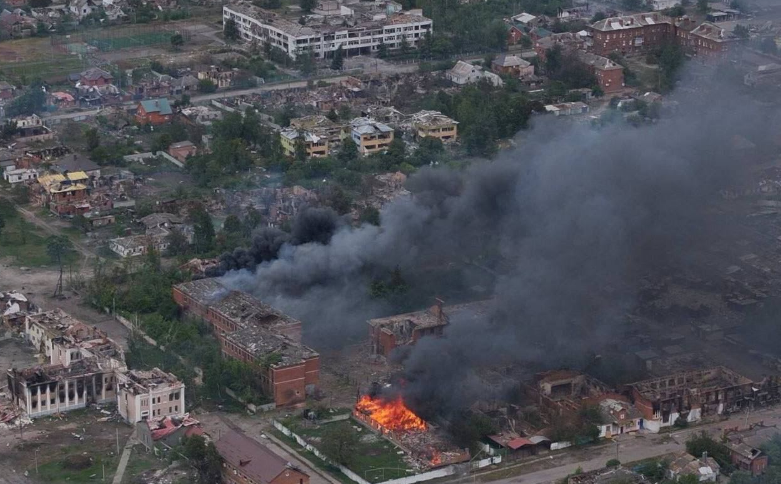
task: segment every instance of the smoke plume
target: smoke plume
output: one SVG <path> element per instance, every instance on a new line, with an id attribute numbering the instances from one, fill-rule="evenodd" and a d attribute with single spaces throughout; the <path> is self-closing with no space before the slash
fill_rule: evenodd
<path id="1" fill-rule="evenodd" d="M 381 210 L 381 226 L 336 226 L 324 222 L 296 228 L 293 238 L 300 244 L 282 243 L 276 258 L 258 259 L 257 268 L 227 273 L 224 283 L 247 291 L 304 321 L 306 340 L 319 349 L 368 337 L 367 320 L 400 310 L 368 295 L 368 280 L 398 267 L 411 287 L 410 296 L 420 310 L 430 305 L 434 296 L 441 296 L 447 304 L 489 298 L 487 314 L 454 317 L 443 338 L 426 338 L 405 353 L 405 396 L 413 402 L 430 402 L 447 412 L 487 394 L 479 379 L 480 369 L 488 365 L 524 363 L 543 367 L 572 362 L 613 342 L 628 322 L 626 316 L 637 301 L 638 278 L 666 267 L 687 267 L 716 240 L 726 240 L 732 232 L 711 209 L 721 189 L 735 182 L 750 168 L 735 147 L 735 136 L 742 136 L 761 147 L 767 145 L 766 128 L 777 112 L 737 93 L 735 88 L 698 83 L 679 90 L 685 94 L 669 99 L 677 108 L 655 123 L 635 129 L 622 122 L 596 129 L 584 117 L 572 120 L 542 116 L 516 138 L 514 148 L 489 161 L 479 161 L 462 170 L 443 168 L 423 169 L 407 182 L 413 198 L 394 201 Z"/>

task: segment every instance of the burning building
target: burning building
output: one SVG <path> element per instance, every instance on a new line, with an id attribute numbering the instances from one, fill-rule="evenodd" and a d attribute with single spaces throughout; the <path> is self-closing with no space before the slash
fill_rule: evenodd
<path id="1" fill-rule="evenodd" d="M 443 433 L 433 425 L 425 421 L 408 408 L 399 394 L 386 399 L 379 395 L 372 395 L 368 394 L 360 397 L 353 411 L 354 418 L 385 437 L 404 450 L 415 459 L 423 463 L 425 467 L 432 468 L 465 462 L 470 459 L 469 449 L 460 449 L 451 444 Z"/>
<path id="2" fill-rule="evenodd" d="M 609 392 L 610 388 L 605 384 L 589 376 L 573 370 L 554 370 L 536 374 L 533 384 L 525 386 L 526 393 L 536 402 L 543 413 L 555 417 L 577 413 L 583 404 Z"/>

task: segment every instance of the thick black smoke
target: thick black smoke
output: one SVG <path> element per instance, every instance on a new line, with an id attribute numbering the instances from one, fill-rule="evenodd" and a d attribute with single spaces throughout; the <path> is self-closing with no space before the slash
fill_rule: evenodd
<path id="1" fill-rule="evenodd" d="M 312 242 L 326 245 L 341 223 L 337 214 L 329 208 L 316 208 L 306 207 L 299 212 L 292 224 L 292 235 L 280 229 L 271 227 L 265 227 L 255 230 L 252 234 L 250 247 L 238 247 L 231 252 L 226 252 L 220 255 L 220 265 L 208 276 L 220 276 L 229 271 L 245 269 L 254 269 L 258 264 L 276 259 L 281 248 L 287 243 L 294 245 L 299 245 Z"/>
<path id="2" fill-rule="evenodd" d="M 487 315 L 454 319 L 443 338 L 421 340 L 405 357 L 406 396 L 414 402 L 428 402 L 447 412 L 486 394 L 477 375 L 487 365 L 522 363 L 543 366 L 576 360 L 613 342 L 636 301 L 639 278 L 665 267 L 685 267 L 715 241 L 727 239 L 732 233 L 710 210 L 719 190 L 735 182 L 750 168 L 734 147 L 737 134 L 759 145 L 766 144 L 763 128 L 778 116 L 775 108 L 759 105 L 737 93 L 735 87 L 700 86 L 675 99 L 677 110 L 653 125 L 633 129 L 622 123 L 595 130 L 583 117 L 572 121 L 549 117 L 539 118 L 532 129 L 516 140 L 517 147 L 491 161 L 477 162 L 461 172 L 445 168 L 422 170 L 407 183 L 414 197 L 387 205 L 381 212 L 381 226 L 338 227 L 327 243 L 284 244 L 277 259 L 263 262 L 253 271 L 231 272 L 224 282 L 249 291 L 306 322 L 305 336 L 316 346 L 344 345 L 350 337 L 367 337 L 366 319 L 387 314 L 394 309 L 368 295 L 368 277 L 398 267 L 417 296 L 442 296 L 449 304 L 470 296 L 492 297 Z"/>

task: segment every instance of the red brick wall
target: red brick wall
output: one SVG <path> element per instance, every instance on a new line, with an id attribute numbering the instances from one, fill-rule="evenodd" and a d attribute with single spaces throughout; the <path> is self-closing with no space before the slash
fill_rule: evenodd
<path id="1" fill-rule="evenodd" d="M 610 93 L 620 91 L 624 86 L 624 80 L 623 69 L 614 69 L 606 70 L 596 69 L 595 74 L 601 89 L 606 93 Z"/>
<path id="2" fill-rule="evenodd" d="M 305 384 L 305 364 L 298 365 L 281 368 L 271 369 L 270 372 L 273 398 L 277 406 L 284 406 L 293 405 L 304 402 L 306 397 Z"/>
<path id="3" fill-rule="evenodd" d="M 507 41 L 508 45 L 512 45 L 516 44 L 520 41 L 523 36 L 522 32 L 517 28 L 512 26 L 508 33 Z"/>
<path id="4" fill-rule="evenodd" d="M 659 47 L 672 37 L 673 33 L 673 26 L 669 24 L 655 24 L 657 25 L 643 26 L 635 28 L 604 32 L 597 30 L 593 30 L 593 48 L 595 53 L 599 55 L 607 55 L 613 52 L 630 53 L 647 52 L 655 49 Z M 644 38 L 641 45 L 636 45 L 635 40 L 640 37 Z"/>
<path id="5" fill-rule="evenodd" d="M 155 125 L 164 124 L 170 121 L 171 117 L 170 115 L 161 115 L 156 112 L 150 113 L 146 113 L 142 106 L 139 106 L 137 111 L 136 118 L 137 122 L 141 124 L 150 124 Z"/>
<path id="6" fill-rule="evenodd" d="M 632 398 L 634 405 L 642 414 L 644 419 L 648 419 L 650 420 L 654 418 L 653 404 L 639 393 L 634 387 L 632 390 Z"/>
<path id="7" fill-rule="evenodd" d="M 269 484 L 309 484 L 309 476 L 301 472 L 294 469 L 287 469 L 275 478 L 271 480 Z"/>
<path id="8" fill-rule="evenodd" d="M 102 78 L 100 78 L 96 80 L 89 80 L 89 81 L 84 78 L 80 78 L 80 84 L 90 86 L 102 86 L 110 84 L 110 82 L 104 78 L 100 77 Z"/>
<path id="9" fill-rule="evenodd" d="M 305 361 L 305 385 L 315 385 L 319 384 L 319 375 L 320 365 L 319 356 L 312 358 Z"/>

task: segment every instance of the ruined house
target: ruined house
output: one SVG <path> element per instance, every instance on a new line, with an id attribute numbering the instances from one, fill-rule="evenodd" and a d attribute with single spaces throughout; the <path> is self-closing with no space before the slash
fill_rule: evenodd
<path id="1" fill-rule="evenodd" d="M 536 402 L 541 412 L 552 417 L 572 415 L 578 412 L 584 404 L 591 402 L 610 391 L 607 385 L 594 378 L 574 370 L 560 369 L 536 374 L 532 383 L 523 385 L 522 388 L 531 399 Z"/>

